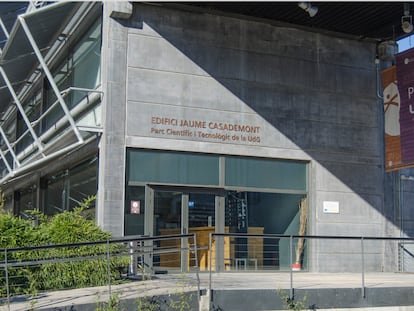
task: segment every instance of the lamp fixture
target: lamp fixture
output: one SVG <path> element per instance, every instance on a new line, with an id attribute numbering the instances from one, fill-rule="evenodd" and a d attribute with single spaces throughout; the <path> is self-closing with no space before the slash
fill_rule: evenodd
<path id="1" fill-rule="evenodd" d="M 401 18 L 401 26 L 404 33 L 411 33 L 413 30 L 412 17 L 410 14 L 409 5 L 408 3 L 404 3 L 404 14 Z"/>
<path id="2" fill-rule="evenodd" d="M 310 2 L 302 2 L 298 3 L 298 6 L 309 14 L 310 17 L 314 17 L 317 13 L 318 11 L 318 7 L 314 6 L 312 6 Z"/>

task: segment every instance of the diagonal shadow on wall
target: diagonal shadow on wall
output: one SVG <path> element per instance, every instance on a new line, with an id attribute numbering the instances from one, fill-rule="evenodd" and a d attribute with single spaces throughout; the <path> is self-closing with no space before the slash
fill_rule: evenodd
<path id="1" fill-rule="evenodd" d="M 136 68 L 171 74 L 187 76 L 187 82 L 200 77 L 214 79 L 225 91 L 217 89 L 217 93 L 193 93 L 191 98 L 184 95 L 182 99 L 172 98 L 177 105 L 199 105 L 220 99 L 220 92 L 225 98 L 230 93 L 269 124 L 278 133 L 283 141 L 274 141 L 274 148 L 281 148 L 303 150 L 320 167 L 315 187 L 322 199 L 339 195 L 354 215 L 369 217 L 352 219 L 365 223 L 371 220 L 368 211 L 360 213 L 361 199 L 394 223 L 393 211 L 384 209 L 384 189 L 382 104 L 377 96 L 376 69 L 374 62 L 376 44 L 327 36 L 313 32 L 307 32 L 290 28 L 276 27 L 269 24 L 199 13 L 180 11 L 170 11 L 167 8 L 145 6 L 136 6 L 132 20 L 139 26 L 133 34 L 141 37 L 136 51 L 142 59 L 137 61 Z M 157 85 L 153 88 L 160 93 L 169 91 L 162 85 Z M 178 93 L 183 94 L 192 89 L 182 84 Z M 183 58 L 193 64 L 188 68 Z M 145 50 L 144 44 L 153 45 Z M 197 67 L 196 72 L 186 70 Z M 175 51 L 176 57 L 170 52 Z"/>

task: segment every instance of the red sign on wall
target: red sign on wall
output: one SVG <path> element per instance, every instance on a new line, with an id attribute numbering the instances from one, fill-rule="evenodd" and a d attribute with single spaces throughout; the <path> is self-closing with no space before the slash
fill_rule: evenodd
<path id="1" fill-rule="evenodd" d="M 399 117 L 401 142 L 401 159 L 403 164 L 412 166 L 414 163 L 414 49 L 410 49 L 396 55 L 397 82 L 401 104 Z"/>
<path id="2" fill-rule="evenodd" d="M 401 158 L 401 148 L 400 125 L 400 97 L 397 83 L 396 70 L 396 66 L 393 66 L 382 71 L 383 100 L 384 104 L 385 148 L 385 168 L 387 172 L 401 168 L 403 165 Z"/>
<path id="3" fill-rule="evenodd" d="M 130 213 L 133 214 L 140 214 L 140 201 L 131 201 Z"/>
<path id="4" fill-rule="evenodd" d="M 386 171 L 390 171 L 403 168 L 414 166 L 414 49 L 410 49 L 396 55 L 396 65 L 382 71 L 382 81 L 384 101 L 385 127 L 385 165 Z"/>

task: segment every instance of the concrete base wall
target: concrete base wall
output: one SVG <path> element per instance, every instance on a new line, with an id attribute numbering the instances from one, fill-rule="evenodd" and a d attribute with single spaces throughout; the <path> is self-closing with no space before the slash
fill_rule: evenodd
<path id="1" fill-rule="evenodd" d="M 409 288 L 386 288 L 366 289 L 366 297 L 362 297 L 360 288 L 348 289 L 300 289 L 294 291 L 294 300 L 288 301 L 289 295 L 289 290 L 271 290 L 267 289 L 255 290 L 220 290 L 212 292 L 210 308 L 208 306 L 208 302 L 200 305 L 197 292 L 191 292 L 179 294 L 154 296 L 129 299 L 124 299 L 117 301 L 117 306 L 123 310 L 156 310 L 163 311 L 178 310 L 218 311 L 222 310 L 231 311 L 238 311 L 242 310 L 257 311 L 265 310 L 270 311 L 285 310 L 289 309 L 296 310 L 352 310 L 403 311 L 414 310 L 414 290 Z M 58 310 L 94 311 L 99 307 L 105 309 L 105 303 L 92 302 L 90 303 L 60 306 Z M 57 308 L 42 307 L 37 310 L 48 311 L 57 310 Z M 205 299 L 211 297 L 201 296 L 201 300 Z"/>
<path id="2" fill-rule="evenodd" d="M 367 308 L 405 306 L 414 306 L 413 289 L 407 288 L 387 288 L 367 289 L 365 293 L 367 297 L 362 297 L 360 287 L 353 289 L 300 289 L 294 290 L 294 300 L 289 302 L 289 290 L 280 291 L 274 290 L 254 290 L 240 291 L 225 290 L 217 292 L 213 292 L 213 310 L 239 311 L 240 310 L 287 310 L 289 304 L 297 310 L 313 310 L 345 308 Z"/>

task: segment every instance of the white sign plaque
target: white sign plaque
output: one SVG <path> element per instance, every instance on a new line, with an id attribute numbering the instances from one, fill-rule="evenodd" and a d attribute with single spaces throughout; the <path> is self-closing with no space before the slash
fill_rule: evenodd
<path id="1" fill-rule="evenodd" d="M 339 202 L 333 201 L 324 201 L 323 204 L 323 212 L 326 213 L 339 213 Z"/>

